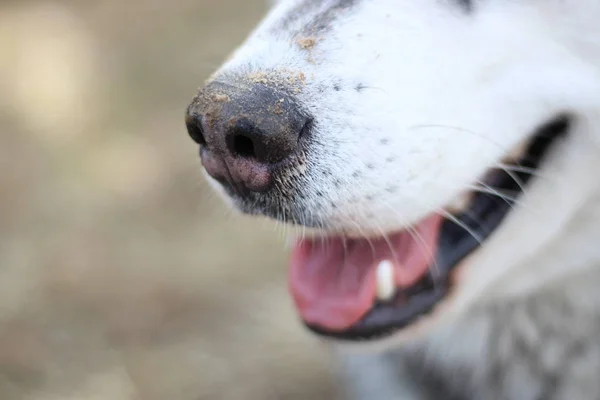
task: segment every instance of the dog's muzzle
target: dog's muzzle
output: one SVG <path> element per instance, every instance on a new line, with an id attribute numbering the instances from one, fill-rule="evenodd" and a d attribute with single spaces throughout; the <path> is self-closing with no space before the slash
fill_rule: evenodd
<path id="1" fill-rule="evenodd" d="M 358 238 L 326 233 L 322 236 L 298 241 L 294 246 L 290 263 L 289 287 L 302 320 L 316 333 L 344 340 L 377 339 L 403 329 L 434 313 L 436 309 L 456 288 L 456 276 L 464 260 L 491 237 L 514 207 L 516 202 L 554 144 L 569 132 L 570 116 L 560 115 L 535 131 L 513 152 L 500 160 L 502 167 L 494 166 L 476 180 L 477 184 L 466 189 L 464 194 L 468 200 L 462 209 L 436 211 L 409 226 L 377 236 Z M 219 183 L 242 211 L 271 217 L 310 226 L 310 220 L 295 217 L 314 213 L 303 200 L 316 178 L 309 173 L 311 150 L 319 141 L 315 139 L 319 124 L 303 111 L 287 79 L 260 76 L 253 78 L 221 77 L 201 90 L 188 109 L 186 121 L 189 134 L 200 147 L 200 155 L 206 172 Z"/>

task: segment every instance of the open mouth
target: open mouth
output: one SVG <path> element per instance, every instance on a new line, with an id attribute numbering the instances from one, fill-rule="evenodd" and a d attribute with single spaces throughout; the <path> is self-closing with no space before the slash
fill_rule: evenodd
<path id="1" fill-rule="evenodd" d="M 406 230 L 390 233 L 384 237 L 361 238 L 329 237 L 303 239 L 296 244 L 292 255 L 289 279 L 290 289 L 301 318 L 310 329 L 319 334 L 345 340 L 360 340 L 380 338 L 406 327 L 433 310 L 453 289 L 452 273 L 461 262 L 491 236 L 514 207 L 516 200 L 541 164 L 551 145 L 568 130 L 568 117 L 560 117 L 543 127 L 533 136 L 520 156 L 502 163 L 502 168 L 490 169 L 481 180 L 478 190 L 470 191 L 468 204 L 461 211 L 430 215 Z"/>

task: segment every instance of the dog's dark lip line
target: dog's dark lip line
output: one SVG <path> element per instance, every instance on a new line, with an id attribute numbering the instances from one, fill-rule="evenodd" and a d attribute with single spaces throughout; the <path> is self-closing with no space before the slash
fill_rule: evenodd
<path id="1" fill-rule="evenodd" d="M 468 210 L 452 216 L 481 238 L 481 243 L 452 220 L 445 218 L 441 226 L 436 263 L 436 275 L 435 279 L 429 274 L 411 287 L 398 292 L 392 301 L 384 303 L 377 303 L 363 318 L 351 327 L 343 331 L 330 331 L 319 326 L 306 324 L 308 328 L 319 335 L 343 341 L 364 341 L 386 337 L 416 322 L 421 318 L 431 314 L 437 305 L 453 290 L 452 273 L 460 263 L 485 241 L 498 227 L 511 210 L 517 197 L 522 191 L 522 187 L 531 180 L 532 174 L 524 171 L 537 170 L 554 143 L 568 132 L 570 117 L 562 115 L 541 127 L 531 139 L 529 145 L 522 158 L 515 164 L 521 168 L 509 173 L 504 170 L 494 169 L 490 171 L 494 180 L 494 187 L 500 190 L 511 190 L 519 194 L 512 199 L 500 198 L 489 193 L 474 192 Z"/>

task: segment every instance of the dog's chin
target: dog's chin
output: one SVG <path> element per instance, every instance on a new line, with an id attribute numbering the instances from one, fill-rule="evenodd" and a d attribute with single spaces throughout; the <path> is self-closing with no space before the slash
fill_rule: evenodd
<path id="1" fill-rule="evenodd" d="M 290 265 L 289 280 L 290 290 L 301 318 L 309 329 L 321 336 L 342 341 L 362 341 L 386 338 L 392 335 L 411 336 L 439 316 L 454 294 L 461 290 L 459 276 L 467 263 L 466 259 L 476 253 L 482 244 L 498 230 L 507 216 L 519 208 L 519 197 L 531 182 L 549 150 L 568 130 L 568 118 L 560 117 L 541 128 L 523 144 L 499 163 L 503 167 L 489 169 L 477 182 L 476 187 L 461 194 L 462 204 L 447 206 L 443 212 L 432 213 L 409 227 L 403 227 L 380 236 L 360 237 L 327 233 L 305 237 L 294 244 Z"/>

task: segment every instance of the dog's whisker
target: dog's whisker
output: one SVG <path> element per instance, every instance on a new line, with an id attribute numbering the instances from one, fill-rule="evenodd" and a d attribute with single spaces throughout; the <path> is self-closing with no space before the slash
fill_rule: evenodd
<path id="1" fill-rule="evenodd" d="M 514 209 L 514 204 L 518 204 L 521 203 L 516 196 L 507 195 L 504 191 L 502 192 L 478 180 L 476 185 L 471 187 L 471 189 L 481 193 L 485 193 L 490 194 L 497 197 L 501 199 L 508 204 L 512 211 Z M 514 193 L 519 193 L 518 191 Z"/>
<path id="2" fill-rule="evenodd" d="M 389 249 L 395 262 L 395 263 L 399 263 L 399 259 L 397 255 L 393 245 L 390 240 L 386 232 L 379 226 L 376 228 L 380 233 L 385 242 Z"/>
<path id="3" fill-rule="evenodd" d="M 492 144 L 502 151 L 502 153 L 508 154 L 511 150 L 492 139 L 488 136 L 474 131 L 466 128 L 462 127 L 440 124 L 420 124 L 409 127 L 411 130 L 435 128 L 440 129 L 446 129 L 451 130 L 457 132 L 467 133 L 479 138 L 483 139 Z"/>
<path id="4" fill-rule="evenodd" d="M 422 236 L 406 219 L 402 217 L 398 211 L 394 209 L 390 204 L 384 203 L 384 205 L 400 219 L 400 223 L 404 226 L 409 234 L 417 244 L 425 256 L 433 260 L 433 265 L 430 267 L 435 270 L 435 277 L 439 276 L 441 273 L 438 262 L 434 254 L 431 253 L 431 250 Z M 434 282 L 435 285 L 435 279 Z"/>
<path id="5" fill-rule="evenodd" d="M 343 257 L 344 263 L 346 262 L 348 255 L 347 238 L 344 236 L 342 236 L 342 245 L 344 250 L 344 254 Z"/>
<path id="6" fill-rule="evenodd" d="M 560 176 L 555 174 L 551 175 L 547 173 L 541 173 L 535 168 L 528 167 L 520 165 L 500 164 L 497 166 L 506 172 L 511 171 L 518 174 L 528 175 L 535 178 L 553 182 L 554 183 L 560 183 Z"/>
<path id="7" fill-rule="evenodd" d="M 499 167 L 502 171 L 508 175 L 517 185 L 521 191 L 525 194 L 526 192 L 523 181 L 517 176 L 514 171 L 508 170 L 501 167 Z"/>
<path id="8" fill-rule="evenodd" d="M 372 242 L 371 238 L 368 237 L 363 230 L 360 225 L 354 219 L 350 218 L 349 219 L 350 223 L 351 223 L 355 226 L 359 233 L 361 237 L 365 239 L 367 242 L 371 249 L 373 258 L 376 258 L 376 251 L 375 247 Z"/>
<path id="9" fill-rule="evenodd" d="M 516 197 L 522 193 L 518 191 L 509 191 L 505 189 L 499 189 L 480 183 L 468 187 L 474 192 L 477 192 L 491 195 L 499 198 L 506 202 L 513 208 L 515 204 L 521 206 L 525 206 L 525 203 Z"/>
<path id="10" fill-rule="evenodd" d="M 440 214 L 451 221 L 458 226 L 464 230 L 476 240 L 480 247 L 483 245 L 483 238 L 467 225 L 451 213 L 447 211 L 442 208 L 438 208 L 436 212 Z"/>
<path id="11" fill-rule="evenodd" d="M 549 177 L 543 174 L 540 174 L 536 168 L 533 168 L 515 164 L 497 163 L 497 167 L 505 171 L 509 171 L 521 173 L 541 178 L 548 179 Z"/>

